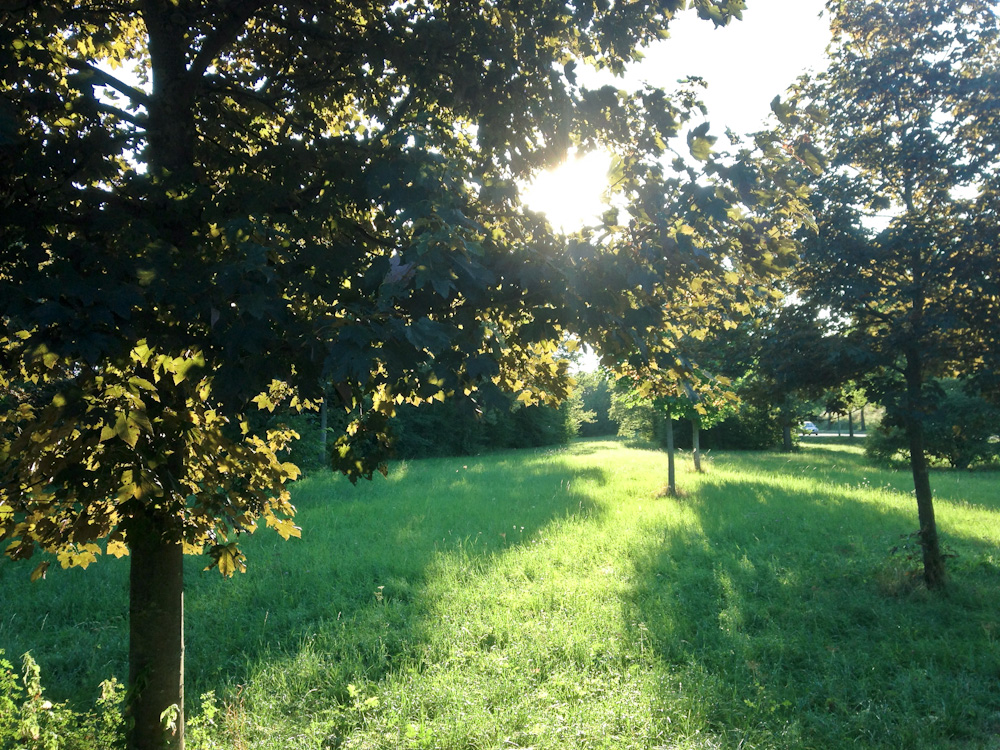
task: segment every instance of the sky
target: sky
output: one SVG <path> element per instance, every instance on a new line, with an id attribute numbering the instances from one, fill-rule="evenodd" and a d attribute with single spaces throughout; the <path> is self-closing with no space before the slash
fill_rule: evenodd
<path id="1" fill-rule="evenodd" d="M 719 134 L 727 126 L 738 132 L 749 132 L 758 128 L 769 113 L 769 105 L 774 96 L 782 93 L 805 69 L 822 67 L 829 34 L 828 20 L 820 15 L 824 6 L 823 0 L 748 0 L 742 20 L 734 20 L 727 27 L 718 28 L 689 11 L 678 16 L 671 25 L 671 37 L 648 50 L 644 60 L 631 68 L 625 83 L 644 81 L 668 89 L 681 77 L 694 74 L 703 77 L 710 84 L 703 95 L 714 131 L 716 122 L 720 121 Z"/>
<path id="2" fill-rule="evenodd" d="M 621 88 L 634 88 L 645 82 L 671 91 L 678 79 L 691 75 L 703 77 L 708 85 L 701 96 L 707 107 L 712 133 L 721 137 L 728 127 L 741 134 L 760 129 L 770 112 L 770 103 L 774 96 L 783 93 L 803 71 L 822 69 L 829 35 L 828 21 L 822 13 L 825 0 L 748 0 L 742 20 L 735 20 L 725 27 L 718 28 L 687 10 L 671 23 L 671 37 L 649 48 L 641 62 L 630 67 L 624 79 L 603 75 L 590 79 L 581 71 L 581 77 L 588 86 L 611 84 Z M 575 230 L 601 213 L 603 188 L 610 157 L 593 153 L 552 173 L 540 175 L 524 195 L 529 206 L 546 214 L 555 226 L 567 231 Z"/>
<path id="3" fill-rule="evenodd" d="M 645 82 L 671 91 L 678 79 L 691 75 L 703 77 L 709 86 L 702 92 L 713 134 L 722 136 L 728 126 L 738 133 L 753 132 L 765 124 L 773 97 L 783 93 L 803 72 L 822 69 L 829 36 L 828 20 L 823 12 L 825 0 L 748 0 L 742 19 L 720 29 L 687 11 L 672 22 L 670 38 L 647 50 L 643 61 L 630 67 L 623 81 L 609 76 L 586 83 L 593 85 L 610 84 L 627 89 Z M 528 205 L 547 214 L 551 222 L 565 231 L 575 230 L 601 213 L 610 157 L 603 154 L 591 154 L 537 178 L 525 195 Z M 586 371 L 597 368 L 597 357 L 589 349 L 574 369 Z"/>

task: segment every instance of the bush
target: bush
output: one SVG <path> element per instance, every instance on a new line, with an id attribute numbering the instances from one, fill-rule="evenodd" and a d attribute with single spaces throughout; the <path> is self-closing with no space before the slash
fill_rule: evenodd
<path id="1" fill-rule="evenodd" d="M 515 401 L 508 409 L 497 408 L 478 413 L 471 403 L 455 399 L 439 403 L 399 407 L 392 423 L 395 456 L 402 459 L 480 454 L 486 451 L 565 444 L 574 432 L 572 415 L 567 404 L 560 408 L 544 406 L 523 406 Z"/>
<path id="2" fill-rule="evenodd" d="M 11 664 L 2 658 L 3 653 L 0 649 L 0 750 L 117 750 L 124 747 L 122 708 L 125 692 L 122 686 L 114 679 L 101 683 L 101 695 L 93 711 L 81 713 L 70 709 L 63 703 L 54 704 L 44 697 L 39 666 L 28 652 L 23 656 L 21 680 L 13 673 Z"/>
<path id="3" fill-rule="evenodd" d="M 903 428 L 890 425 L 886 419 L 880 426 L 868 430 L 865 440 L 865 455 L 874 463 L 881 465 L 891 465 L 906 460 L 908 453 L 908 445 Z"/>
<path id="4" fill-rule="evenodd" d="M 66 703 L 53 703 L 45 698 L 39 666 L 30 653 L 23 654 L 21 678 L 13 672 L 12 665 L 3 658 L 4 651 L 0 648 L 0 750 L 125 750 L 124 705 L 126 690 L 115 678 L 100 683 L 101 694 L 92 710 L 80 712 L 69 708 Z M 220 710 L 212 692 L 202 695 L 201 711 L 186 722 L 186 747 L 190 750 L 216 750 L 223 746 L 216 740 L 223 732 L 216 719 Z"/>
<path id="5" fill-rule="evenodd" d="M 783 438 L 781 426 L 770 412 L 744 403 L 737 414 L 727 418 L 711 428 L 703 429 L 700 434 L 700 446 L 702 450 L 766 450 L 781 446 Z M 691 439 L 690 430 L 680 430 L 677 446 L 685 450 L 691 447 Z"/>
<path id="6" fill-rule="evenodd" d="M 934 409 L 924 417 L 924 438 L 926 454 L 931 461 L 963 469 L 979 464 L 988 464 L 1000 460 L 1000 444 L 995 437 L 1000 429 L 1000 409 L 977 396 L 963 392 L 955 381 L 940 384 L 940 395 Z M 879 427 L 869 430 L 865 448 L 867 457 L 878 463 L 893 463 L 907 458 L 909 446 L 901 421 L 896 415 L 888 415 Z"/>

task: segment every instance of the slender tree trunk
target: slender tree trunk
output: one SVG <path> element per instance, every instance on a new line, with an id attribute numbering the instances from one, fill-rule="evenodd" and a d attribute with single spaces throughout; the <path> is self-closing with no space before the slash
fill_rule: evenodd
<path id="1" fill-rule="evenodd" d="M 700 420 L 697 416 L 692 419 L 692 441 L 694 468 L 697 473 L 702 473 L 700 446 Z"/>
<path id="2" fill-rule="evenodd" d="M 320 459 L 325 466 L 327 459 L 328 409 L 327 400 L 324 388 L 324 396 L 321 402 L 320 409 Z"/>
<path id="3" fill-rule="evenodd" d="M 924 446 L 924 433 L 921 409 L 923 377 L 921 360 L 918 352 L 911 350 L 906 355 L 906 379 L 907 389 L 905 429 L 909 445 L 910 460 L 918 511 L 919 529 L 918 536 L 922 551 L 925 582 L 930 589 L 942 589 L 945 584 L 945 566 L 939 543 L 933 504 L 933 497 L 929 477 L 929 469 Z"/>
<path id="4" fill-rule="evenodd" d="M 671 410 L 668 405 L 666 412 L 666 435 L 668 459 L 668 481 L 667 492 L 669 496 L 676 496 L 675 457 L 675 452 L 673 428 Z"/>
<path id="5" fill-rule="evenodd" d="M 854 436 L 854 426 L 853 411 L 848 411 L 848 423 L 849 435 L 852 439 Z"/>
<path id="6" fill-rule="evenodd" d="M 860 428 L 861 432 L 866 432 L 865 413 L 865 407 L 862 406 L 860 410 Z"/>
<path id="7" fill-rule="evenodd" d="M 183 586 L 183 556 L 180 542 L 167 540 L 155 518 L 143 510 L 133 518 L 127 532 L 130 549 L 130 618 L 129 685 L 127 746 L 131 750 L 184 750 L 184 726 L 183 695 L 184 691 Z"/>

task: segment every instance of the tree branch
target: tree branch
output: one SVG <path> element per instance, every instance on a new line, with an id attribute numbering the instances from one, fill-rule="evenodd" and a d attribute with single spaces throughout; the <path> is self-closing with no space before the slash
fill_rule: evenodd
<path id="1" fill-rule="evenodd" d="M 106 72 L 82 60 L 65 57 L 60 61 L 78 72 L 77 80 L 86 85 L 94 86 L 100 85 L 109 87 L 129 98 L 136 105 L 147 106 L 149 100 L 148 93 L 127 84 Z"/>
<path id="2" fill-rule="evenodd" d="M 146 125 L 146 118 L 142 116 L 132 114 L 126 111 L 113 106 L 105 102 L 97 101 L 96 106 L 99 111 L 121 119 L 141 129 L 145 129 Z"/>
<path id="3" fill-rule="evenodd" d="M 201 78 L 223 49 L 232 43 L 237 37 L 246 24 L 260 9 L 263 4 L 261 0 L 250 2 L 243 1 L 226 3 L 224 7 L 220 12 L 224 20 L 216 26 L 214 32 L 207 37 L 189 67 L 190 75 Z"/>

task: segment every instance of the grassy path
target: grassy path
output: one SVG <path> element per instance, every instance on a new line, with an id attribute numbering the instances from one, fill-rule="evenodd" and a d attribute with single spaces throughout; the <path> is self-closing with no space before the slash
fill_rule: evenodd
<path id="1" fill-rule="evenodd" d="M 911 572 L 906 536 L 917 525 L 906 474 L 872 469 L 852 446 L 810 442 L 799 454 L 730 454 L 713 456 L 703 476 L 680 471 L 681 498 L 662 498 L 666 457 L 611 441 L 587 441 L 559 451 L 513 452 L 480 458 L 419 461 L 395 466 L 388 479 L 355 487 L 330 476 L 301 481 L 294 492 L 304 539 L 284 542 L 262 531 L 247 543 L 250 572 L 227 582 L 191 561 L 187 599 L 189 684 L 195 692 L 212 689 L 225 700 L 211 737 L 224 748 L 1000 748 L 1000 499 L 996 474 L 942 473 L 933 476 L 944 543 L 954 553 L 950 591 L 943 598 L 927 594 Z M 40 587 L 24 584 L 25 570 L 0 562 L 0 587 L 15 605 L 0 615 L 0 646 L 11 656 L 31 647 L 56 689 L 78 690 L 123 669 L 124 567 L 104 560 L 90 571 L 62 571 Z"/>

